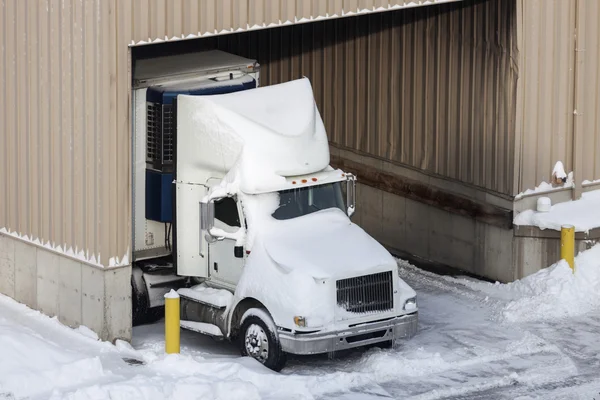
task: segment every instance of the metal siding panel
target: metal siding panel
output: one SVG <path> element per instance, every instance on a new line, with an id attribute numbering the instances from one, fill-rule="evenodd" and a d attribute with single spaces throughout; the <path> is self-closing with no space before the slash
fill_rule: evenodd
<path id="1" fill-rule="evenodd" d="M 97 205 L 98 201 L 98 138 L 99 134 L 98 123 L 100 119 L 99 112 L 99 91 L 102 87 L 99 77 L 100 41 L 99 31 L 100 5 L 99 1 L 91 2 L 84 2 L 84 24 L 86 28 L 84 32 L 84 78 L 82 83 L 84 88 L 85 110 L 85 129 L 82 137 L 85 154 L 85 234 L 85 245 L 86 257 L 92 257 L 97 258 L 99 249 L 98 209 Z"/>
<path id="2" fill-rule="evenodd" d="M 127 253 L 128 257 L 131 250 L 130 244 L 132 239 L 131 234 L 132 230 L 131 221 L 132 212 L 131 173 L 131 149 L 132 137 L 130 121 L 132 108 L 131 99 L 131 65 L 130 50 L 126 45 L 132 34 L 130 22 L 131 18 L 130 9 L 125 9 L 118 16 L 117 43 L 122 43 L 117 52 L 117 114 L 117 125 L 115 131 L 117 138 L 115 153 L 117 157 L 116 164 L 117 168 L 115 202 L 116 209 L 111 209 L 111 214 L 115 220 L 116 241 L 115 248 L 111 250 L 111 254 L 122 257 Z"/>
<path id="3" fill-rule="evenodd" d="M 146 41 L 151 41 L 149 26 L 151 24 L 150 19 L 150 3 L 155 0 L 130 0 L 134 8 L 132 22 L 133 20 L 133 28 L 134 32 L 133 37 L 133 42 Z M 197 11 L 195 15 L 189 17 L 197 21 L 198 15 Z"/>
<path id="4" fill-rule="evenodd" d="M 49 201 L 50 201 L 50 223 L 51 235 L 49 239 L 53 245 L 63 246 L 64 240 L 62 226 L 63 217 L 62 212 L 63 191 L 62 174 L 61 166 L 62 162 L 61 117 L 62 113 L 61 90 L 61 70 L 60 59 L 61 39 L 60 32 L 61 28 L 60 19 L 60 0 L 51 0 L 49 12 L 50 36 L 50 63 L 49 67 L 50 73 L 50 91 L 49 95 L 50 109 L 50 153 L 49 157 L 50 165 L 49 175 L 50 185 Z"/>
<path id="5" fill-rule="evenodd" d="M 0 80 L 3 106 L 0 112 L 0 145 L 4 153 L 0 165 L 0 189 L 5 193 L 0 212 L 0 226 L 66 251 L 80 252 L 94 263 L 101 253 L 103 264 L 108 264 L 110 257 L 123 257 L 130 243 L 130 205 L 130 198 L 129 63 L 127 44 L 132 38 L 132 13 L 121 12 L 120 37 L 114 29 L 117 12 L 116 1 L 90 0 L 49 0 L 32 7 L 23 1 L 5 0 L 0 3 L 0 43 L 4 50 L 0 59 Z M 121 53 L 114 52 L 114 46 L 119 40 L 123 44 Z"/>
<path id="6" fill-rule="evenodd" d="M 28 224 L 29 214 L 28 172 L 29 166 L 28 157 L 29 128 L 27 115 L 29 91 L 27 80 L 27 49 L 28 31 L 26 13 L 26 4 L 18 1 L 16 11 L 16 21 L 15 34 L 16 42 L 15 46 L 16 54 L 16 86 L 17 90 L 15 99 L 17 120 L 16 132 L 19 132 L 16 140 L 17 144 L 16 181 L 17 186 L 13 189 L 17 194 L 17 210 L 18 216 L 17 227 L 16 231 L 29 234 L 29 228 Z"/>
<path id="7" fill-rule="evenodd" d="M 216 31 L 221 34 L 231 32 L 232 24 L 232 13 L 231 0 L 221 0 L 216 2 L 216 12 L 215 17 L 216 27 Z"/>
<path id="8" fill-rule="evenodd" d="M 200 30 L 201 34 L 210 33 L 216 33 L 217 23 L 216 25 L 215 17 L 216 13 L 215 0 L 201 0 L 200 5 L 200 11 L 199 18 L 201 19 L 200 26 Z"/>
<path id="9" fill-rule="evenodd" d="M 167 19 L 166 37 L 170 39 L 175 38 L 181 38 L 182 34 L 183 22 L 183 0 L 170 0 L 169 4 L 166 7 L 166 21 Z M 119 14 L 116 18 L 121 18 L 121 15 L 126 14 L 126 6 L 120 5 L 119 8 Z M 124 35 L 123 37 L 126 41 L 126 38 L 131 37 L 131 35 Z M 124 43 L 122 40 L 116 43 Z M 119 21 L 120 26 L 123 27 L 120 23 Z"/>
<path id="10" fill-rule="evenodd" d="M 8 158 L 6 154 L 7 143 L 8 135 L 6 121 L 6 113 L 8 112 L 7 93 L 7 81 L 6 77 L 7 67 L 7 54 L 6 49 L 7 43 L 6 24 L 7 8 L 6 0 L 0 0 L 0 47 L 2 50 L 0 57 L 0 88 L 3 88 L 0 92 L 0 102 L 3 106 L 0 109 L 0 149 L 2 149 L 0 160 L 0 171 L 7 171 L 7 166 Z M 8 214 L 6 196 L 0 204 L 0 227 L 6 227 Z M 7 180 L 8 176 L 6 172 L 0 174 L 0 193 L 7 194 L 8 190 Z"/>
<path id="11" fill-rule="evenodd" d="M 584 2 L 586 7 L 585 12 L 586 17 L 584 34 L 586 39 L 585 48 L 585 77 L 583 113 L 584 124 L 583 133 L 583 140 L 584 144 L 583 151 L 583 162 L 580 180 L 593 180 L 600 179 L 600 160 L 598 156 L 600 153 L 600 123 L 599 119 L 600 111 L 600 30 L 598 23 L 600 16 L 600 4 L 596 1 L 588 1 Z"/>
<path id="12" fill-rule="evenodd" d="M 153 39 L 159 39 L 164 40 L 166 37 L 166 30 L 167 8 L 166 0 L 150 0 L 150 18 L 149 33 L 149 37 Z M 112 51 L 116 51 L 113 48 Z M 105 22 L 109 22 L 108 20 Z"/>
<path id="13" fill-rule="evenodd" d="M 344 14 L 348 14 L 349 12 L 354 13 L 358 12 L 359 8 L 359 0 L 343 0 L 343 3 L 342 8 L 344 12 Z"/>
<path id="14" fill-rule="evenodd" d="M 40 57 L 39 73 L 40 77 L 40 91 L 39 95 L 40 109 L 39 129 L 40 143 L 39 154 L 40 162 L 40 168 L 38 178 L 40 182 L 40 196 L 42 200 L 40 222 L 41 228 L 40 239 L 44 244 L 48 243 L 52 236 L 51 226 L 50 222 L 51 218 L 51 183 L 50 179 L 51 175 L 51 129 L 50 110 L 51 104 L 50 97 L 51 93 L 50 46 L 51 37 L 50 32 L 51 24 L 50 26 L 49 0 L 46 0 L 44 6 L 40 11 L 39 17 L 40 35 L 40 45 L 39 49 Z"/>
<path id="15" fill-rule="evenodd" d="M 232 8 L 232 29 L 238 30 L 248 26 L 248 14 L 249 2 L 236 0 Z M 278 21 L 279 14 L 278 5 L 273 7 L 273 12 L 270 14 L 274 15 L 275 20 L 268 20 L 268 22 L 273 22 Z"/>
<path id="16" fill-rule="evenodd" d="M 108 44 L 102 47 L 103 55 L 101 60 L 102 68 L 102 75 L 105 91 L 102 96 L 101 111 L 100 115 L 104 116 L 100 130 L 101 140 L 101 166 L 100 173 L 101 209 L 100 213 L 101 237 L 101 261 L 104 265 L 108 265 L 108 257 L 116 255 L 112 252 L 118 248 L 116 244 L 119 233 L 115 222 L 117 215 L 117 208 L 118 178 L 115 158 L 118 157 L 116 141 L 117 131 L 117 77 L 116 58 L 120 50 L 114 48 L 116 41 L 115 0 L 103 0 L 102 4 L 101 33 L 102 41 Z M 165 12 L 165 2 L 157 0 L 156 12 Z M 158 32 L 165 32 L 166 24 L 157 24 Z M 155 18 L 164 23 L 165 19 L 161 15 Z"/>
<path id="17" fill-rule="evenodd" d="M 183 0 L 183 7 L 182 11 L 183 17 L 183 25 L 182 36 L 184 37 L 190 34 L 199 34 L 199 0 Z M 135 13 L 133 13 L 133 17 L 135 21 Z M 135 34 L 132 39 L 135 41 Z"/>
<path id="18" fill-rule="evenodd" d="M 114 27 L 110 25 L 109 10 L 109 1 L 99 0 L 96 4 L 96 19 L 95 36 L 97 41 L 96 50 L 96 85 L 94 89 L 97 99 L 95 103 L 96 125 L 95 147 L 95 159 L 97 163 L 96 176 L 93 178 L 96 182 L 94 202 L 95 212 L 95 224 L 97 232 L 96 254 L 98 262 L 104 265 L 108 264 L 108 251 L 111 247 L 112 235 L 116 235 L 116 232 L 111 232 L 111 222 L 110 207 L 111 195 L 115 190 L 114 184 L 111 180 L 111 165 L 114 153 L 110 147 L 110 140 L 113 133 L 111 129 L 114 118 L 110 113 L 111 107 L 111 94 L 114 89 L 114 75 L 111 76 L 111 68 L 114 50 L 110 44 L 111 32 Z"/>
<path id="19" fill-rule="evenodd" d="M 71 0 L 72 12 L 72 41 L 71 80 L 73 89 L 72 98 L 72 149 L 71 153 L 72 163 L 72 183 L 73 205 L 71 213 L 73 240 L 71 244 L 75 253 L 85 249 L 85 198 L 84 194 L 85 188 L 85 151 L 83 139 L 85 132 L 85 118 L 84 79 L 84 61 L 83 54 L 84 26 L 83 3 L 75 0 Z"/>
<path id="20" fill-rule="evenodd" d="M 295 1 L 293 0 L 281 1 L 280 18 L 281 22 L 285 24 L 286 23 L 291 23 L 295 22 Z M 267 1 L 269 0 L 262 0 Z M 252 26 L 252 24 L 249 25 Z M 340 1 L 342 0 L 337 0 Z"/>
<path id="21" fill-rule="evenodd" d="M 73 153 L 72 149 L 73 141 L 73 132 L 72 115 L 73 105 L 72 62 L 72 36 L 71 1 L 61 1 L 60 14 L 60 36 L 61 40 L 60 57 L 60 62 L 61 68 L 60 75 L 61 111 L 61 128 L 59 133 L 61 141 L 60 147 L 61 151 L 61 157 L 60 178 L 62 181 L 62 205 L 60 224 L 62 225 L 63 235 L 60 243 L 65 246 L 65 251 L 69 248 L 74 247 L 73 227 L 74 223 L 72 215 L 73 207 Z"/>
<path id="22" fill-rule="evenodd" d="M 16 5 L 14 1 L 9 0 L 6 8 L 5 23 L 5 40 L 6 64 L 5 79 L 6 85 L 5 89 L 8 108 L 5 114 L 7 137 L 5 151 L 6 160 L 7 186 L 6 199 L 7 209 L 6 228 L 10 231 L 14 231 L 18 229 L 17 222 L 17 206 L 18 202 L 17 183 L 17 170 L 16 131 L 17 127 L 16 116 L 16 106 L 15 102 L 17 98 L 16 79 L 16 30 L 17 25 L 15 20 L 16 16 Z"/>
<path id="23" fill-rule="evenodd" d="M 569 172 L 573 167 L 573 137 L 574 73 L 573 69 L 575 53 L 573 35 L 575 27 L 574 0 L 543 2 L 536 0 L 519 2 L 522 12 L 522 20 L 520 24 L 523 31 L 520 53 L 521 75 L 520 81 L 522 102 L 522 127 L 518 131 L 520 147 L 516 173 L 519 184 L 516 189 L 521 192 L 539 185 L 541 181 L 550 182 L 553 165 L 558 161 L 562 161 Z"/>
<path id="24" fill-rule="evenodd" d="M 28 197 L 30 204 L 28 211 L 29 215 L 29 221 L 27 230 L 33 239 L 41 236 L 39 221 L 41 208 L 39 169 L 40 157 L 39 158 L 40 146 L 39 136 L 40 132 L 39 111 L 39 72 L 38 65 L 40 64 L 39 55 L 39 31 L 38 20 L 39 10 L 36 6 L 27 9 L 27 31 L 28 38 L 26 50 L 27 54 L 28 99 L 27 110 L 27 119 L 29 123 L 27 151 L 29 158 L 27 180 L 30 192 Z"/>
<path id="25" fill-rule="evenodd" d="M 311 0 L 297 0 L 295 10 L 295 17 L 296 21 L 310 20 L 312 15 L 312 7 Z M 265 4 L 268 1 L 265 0 Z"/>

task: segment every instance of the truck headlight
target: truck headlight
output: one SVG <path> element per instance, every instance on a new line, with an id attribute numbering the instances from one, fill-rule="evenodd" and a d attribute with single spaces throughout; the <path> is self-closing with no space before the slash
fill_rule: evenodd
<path id="1" fill-rule="evenodd" d="M 305 317 L 299 316 L 294 316 L 294 323 L 299 327 L 306 327 L 306 321 Z"/>
<path id="2" fill-rule="evenodd" d="M 404 310 L 407 311 L 412 311 L 416 309 L 417 309 L 417 301 L 416 296 L 406 300 L 404 304 Z"/>

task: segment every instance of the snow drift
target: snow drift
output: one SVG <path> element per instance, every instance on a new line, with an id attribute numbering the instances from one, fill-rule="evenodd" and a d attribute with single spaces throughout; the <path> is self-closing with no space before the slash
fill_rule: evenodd
<path id="1" fill-rule="evenodd" d="M 589 250 L 580 253 L 575 259 L 575 273 L 573 273 L 566 261 L 562 260 L 527 277 L 508 284 L 497 283 L 493 284 L 467 279 L 459 279 L 451 278 L 472 289 L 480 291 L 500 301 L 499 318 L 505 321 L 514 322 L 536 321 L 562 319 L 581 315 L 600 309 L 600 243 Z"/>

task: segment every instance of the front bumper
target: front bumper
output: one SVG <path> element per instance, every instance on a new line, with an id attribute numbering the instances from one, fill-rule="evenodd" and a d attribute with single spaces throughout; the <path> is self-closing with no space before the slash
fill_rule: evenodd
<path id="1" fill-rule="evenodd" d="M 396 317 L 388 320 L 378 322 L 361 324 L 341 331 L 308 333 L 302 334 L 279 331 L 279 337 L 283 350 L 288 353 L 304 355 L 325 353 L 348 349 L 377 343 L 387 341 L 392 341 L 400 339 L 408 339 L 416 334 L 418 322 L 418 313 Z"/>

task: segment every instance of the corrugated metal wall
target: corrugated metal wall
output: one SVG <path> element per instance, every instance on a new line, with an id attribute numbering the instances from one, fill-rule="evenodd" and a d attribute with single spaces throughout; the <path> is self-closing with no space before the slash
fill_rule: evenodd
<path id="1" fill-rule="evenodd" d="M 486 1 L 472 1 L 382 13 L 212 38 L 172 45 L 153 46 L 136 49 L 136 54 L 148 56 L 162 47 L 166 51 L 193 51 L 216 48 L 257 59 L 263 66 L 262 84 L 271 84 L 305 76 L 310 77 L 331 140 L 335 145 L 354 150 L 504 194 L 511 194 L 513 182 L 517 71 L 516 60 L 516 7 L 513 1 L 490 0 Z"/>
<path id="2" fill-rule="evenodd" d="M 128 112 L 126 90 L 117 91 L 117 81 L 127 87 L 127 60 L 118 59 L 110 17 L 115 2 L 66 0 L 31 1 L 1 0 L 0 5 L 0 45 L 3 51 L 0 60 L 0 227 L 60 248 L 64 251 L 84 251 L 82 255 L 90 260 L 102 255 L 101 263 L 108 264 L 108 256 L 122 257 L 126 252 L 130 236 L 129 207 L 130 136 L 126 121 Z"/>
<path id="3" fill-rule="evenodd" d="M 515 193 L 537 186 L 542 181 L 550 181 L 554 164 L 559 160 L 563 162 L 567 171 L 574 171 L 576 183 L 580 184 L 584 180 L 600 179 L 600 118 L 600 24 L 600 3 L 596 0 L 519 0 L 519 39 L 521 74 L 519 85 L 519 111 L 517 129 L 517 168 L 515 172 Z"/>
<path id="4" fill-rule="evenodd" d="M 422 2 L 370 0 L 289 1 L 189 0 L 0 0 L 0 160 L 0 227 L 66 252 L 70 249 L 92 263 L 109 265 L 109 257 L 122 257 L 128 254 L 131 241 L 131 202 L 130 49 L 131 42 L 227 32 L 266 26 L 361 12 L 378 11 L 380 7 L 415 6 Z M 305 64 L 316 56 L 296 56 L 292 62 Z"/>
<path id="5" fill-rule="evenodd" d="M 241 30 L 269 27 L 334 17 L 338 17 L 400 8 L 451 2 L 458 0 L 435 0 L 423 1 L 389 0 L 190 0 L 126 0 L 121 2 L 120 9 L 132 16 L 132 43 L 149 42 L 194 36 L 212 35 L 235 32 Z"/>

